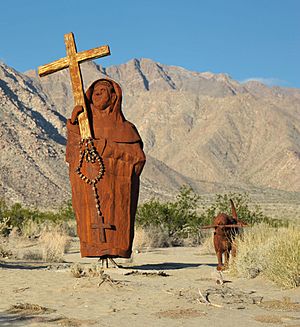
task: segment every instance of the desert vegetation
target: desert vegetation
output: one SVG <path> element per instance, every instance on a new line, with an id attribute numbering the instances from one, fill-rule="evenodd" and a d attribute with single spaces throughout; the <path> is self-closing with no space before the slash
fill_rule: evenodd
<path id="1" fill-rule="evenodd" d="M 256 204 L 250 208 L 250 204 L 251 200 L 248 194 L 233 193 L 223 194 L 217 194 L 214 201 L 210 204 L 204 204 L 200 196 L 194 192 L 192 188 L 187 186 L 182 186 L 176 196 L 174 201 L 163 202 L 157 199 L 153 199 L 139 206 L 136 217 L 136 221 L 139 240 L 138 243 L 142 244 L 140 238 L 144 237 L 146 243 L 147 240 L 156 247 L 190 245 L 198 245 L 203 243 L 208 236 L 209 238 L 212 232 L 202 230 L 201 227 L 212 224 L 213 219 L 220 211 L 231 215 L 230 198 L 234 201 L 239 219 L 247 223 L 251 226 L 256 224 L 263 223 L 273 227 L 287 227 L 289 223 L 288 220 L 273 219 L 264 215 L 260 207 Z"/>
<path id="2" fill-rule="evenodd" d="M 42 211 L 38 209 L 34 208 L 28 208 L 23 206 L 19 203 L 9 204 L 4 200 L 0 198 L 0 225 L 6 220 L 6 225 L 2 227 L 1 233 L 5 235 L 9 234 L 9 230 L 13 229 L 13 228 L 17 229 L 20 233 L 24 233 L 32 231 L 37 232 L 36 230 L 31 229 L 35 223 L 37 227 L 38 226 L 43 226 L 44 223 L 51 223 L 54 225 L 60 225 L 75 219 L 75 216 L 72 207 L 71 201 L 68 202 L 61 206 L 60 210 L 54 211 Z"/>
<path id="3" fill-rule="evenodd" d="M 237 239 L 237 244 L 238 250 L 237 255 L 232 264 L 232 272 L 240 277 L 253 278 L 260 273 L 284 288 L 292 288 L 300 285 L 300 228 L 296 226 L 284 227 L 275 228 L 269 225 L 262 223 L 245 230 L 242 236 Z"/>
<path id="4" fill-rule="evenodd" d="M 212 223 L 213 219 L 220 211 L 231 215 L 230 198 L 234 201 L 239 218 L 249 225 L 237 240 L 238 246 L 237 256 L 231 267 L 231 272 L 239 277 L 254 278 L 260 273 L 282 287 L 291 288 L 300 286 L 300 226 L 294 226 L 286 219 L 276 219 L 265 216 L 258 205 L 250 206 L 251 200 L 247 194 L 230 193 L 221 195 L 217 194 L 214 202 L 209 205 L 201 205 L 201 197 L 193 192 L 191 188 L 183 186 L 173 202 L 164 202 L 154 199 L 140 206 L 137 213 L 137 233 L 136 248 L 150 247 L 187 245 L 200 245 L 201 254 L 214 254 L 212 231 L 201 230 L 201 227 Z"/>
<path id="5" fill-rule="evenodd" d="M 140 205 L 137 210 L 134 246 L 134 251 L 141 251 L 150 248 L 176 246 L 200 246 L 201 254 L 210 254 L 214 253 L 212 241 L 212 230 L 201 229 L 202 226 L 210 225 L 214 217 L 220 212 L 231 214 L 230 203 L 229 199 L 233 199 L 240 219 L 250 224 L 238 239 L 238 254 L 231 266 L 231 271 L 238 276 L 252 278 L 261 273 L 271 280 L 284 287 L 297 287 L 300 283 L 299 273 L 300 269 L 300 231 L 298 226 L 291 226 L 287 219 L 273 219 L 264 215 L 258 205 L 250 205 L 251 200 L 247 194 L 230 193 L 221 195 L 217 194 L 214 201 L 209 204 L 205 204 L 201 197 L 188 186 L 182 186 L 173 201 L 164 201 L 153 199 Z M 76 222 L 70 201 L 55 212 L 47 212 L 24 207 L 19 204 L 8 205 L 5 201 L 0 200 L 0 257 L 14 257 L 31 260 L 42 260 L 48 262 L 61 262 L 65 253 L 69 248 L 72 237 L 76 236 Z M 27 250 L 16 251 L 23 246 Z"/>
<path id="6" fill-rule="evenodd" d="M 182 186 L 173 201 L 163 201 L 154 198 L 140 205 L 137 210 L 136 221 L 137 230 L 144 230 L 141 232 L 145 238 L 148 233 L 156 234 L 151 236 L 153 246 L 176 246 L 189 244 L 192 245 L 200 244 L 206 234 L 200 227 L 211 224 L 214 217 L 220 212 L 231 214 L 230 199 L 234 201 L 239 218 L 252 226 L 261 223 L 274 227 L 288 227 L 289 221 L 285 219 L 275 219 L 265 216 L 258 205 L 250 206 L 251 200 L 248 194 L 231 193 L 225 194 L 217 194 L 214 200 L 209 204 L 204 203 L 199 195 L 195 193 L 191 187 L 187 186 Z M 18 203 L 10 205 L 0 198 L 0 232 L 2 236 L 7 236 L 13 231 L 18 234 L 29 238 L 40 237 L 41 232 L 49 232 L 53 227 L 57 230 L 64 231 L 71 236 L 76 236 L 75 225 L 75 216 L 72 208 L 71 201 L 67 202 L 57 211 L 43 211 L 25 207 Z"/>
<path id="7" fill-rule="evenodd" d="M 63 256 L 70 244 L 71 237 L 76 235 L 75 228 L 75 223 L 73 210 L 70 201 L 60 208 L 57 212 L 45 211 L 23 207 L 21 204 L 17 203 L 10 206 L 2 199 L 0 202 L 0 257 L 15 257 L 20 259 L 33 260 L 42 260 L 48 262 L 59 262 L 63 260 Z"/>

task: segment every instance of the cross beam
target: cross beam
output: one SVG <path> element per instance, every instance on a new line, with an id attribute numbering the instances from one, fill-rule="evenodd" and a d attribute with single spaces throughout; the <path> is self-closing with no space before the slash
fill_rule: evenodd
<path id="1" fill-rule="evenodd" d="M 87 113 L 87 108 L 86 106 L 80 64 L 82 62 L 110 55 L 110 49 L 107 45 L 80 52 L 77 52 L 76 45 L 73 33 L 69 33 L 64 35 L 64 39 L 66 47 L 67 56 L 63 58 L 57 60 L 51 63 L 38 67 L 38 73 L 40 77 L 45 76 L 66 68 L 69 68 L 70 75 L 74 99 L 74 106 L 79 105 L 83 107 L 84 111 L 79 115 L 78 119 L 81 137 L 83 139 L 92 138 L 92 136 Z"/>
<path id="2" fill-rule="evenodd" d="M 103 216 L 99 216 L 100 220 L 98 223 L 95 223 L 91 224 L 91 229 L 99 229 L 100 231 L 100 240 L 102 243 L 106 243 L 106 240 L 105 229 L 114 229 L 114 225 L 109 224 L 105 224 L 104 222 L 104 218 Z"/>

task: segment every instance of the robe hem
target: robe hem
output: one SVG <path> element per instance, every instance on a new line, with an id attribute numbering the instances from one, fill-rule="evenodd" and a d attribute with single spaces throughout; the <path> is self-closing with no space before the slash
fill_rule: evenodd
<path id="1" fill-rule="evenodd" d="M 115 258 L 119 258 L 117 257 L 126 258 L 130 258 L 132 253 L 132 250 L 126 250 L 118 248 L 100 249 L 87 244 L 81 244 L 84 242 L 81 242 L 80 250 L 81 256 L 82 257 L 105 257 L 110 258 L 108 257 Z"/>

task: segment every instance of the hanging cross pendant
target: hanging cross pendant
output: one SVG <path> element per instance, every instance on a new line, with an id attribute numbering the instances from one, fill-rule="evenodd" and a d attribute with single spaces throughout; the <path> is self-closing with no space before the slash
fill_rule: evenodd
<path id="1" fill-rule="evenodd" d="M 100 231 L 100 239 L 101 243 L 106 243 L 106 240 L 105 229 L 114 229 L 114 225 L 109 224 L 105 224 L 104 222 L 104 218 L 102 215 L 97 217 L 99 218 L 99 223 L 92 223 L 91 226 L 92 229 L 99 229 Z"/>

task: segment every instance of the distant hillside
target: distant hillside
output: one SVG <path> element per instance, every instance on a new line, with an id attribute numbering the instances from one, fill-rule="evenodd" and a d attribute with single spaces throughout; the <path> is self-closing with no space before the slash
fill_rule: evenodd
<path id="1" fill-rule="evenodd" d="M 126 117 L 136 125 L 144 141 L 148 161 L 142 177 L 141 198 L 145 199 L 158 194 L 169 198 L 184 182 L 189 184 L 202 194 L 229 191 L 248 191 L 253 194 L 262 193 L 293 194 L 293 199 L 300 190 L 300 90 L 275 87 L 271 88 L 256 82 L 238 83 L 225 74 L 199 73 L 186 70 L 182 68 L 163 65 L 147 59 L 134 59 L 125 64 L 105 69 L 93 63 L 81 65 L 86 88 L 94 80 L 104 76 L 110 77 L 120 83 L 124 92 L 123 110 Z M 13 200 L 44 206 L 54 207 L 70 197 L 67 167 L 64 161 L 65 137 L 65 120 L 71 113 L 73 104 L 68 72 L 62 71 L 40 79 L 33 70 L 24 75 L 1 63 L 0 68 L 0 97 L 1 169 L 0 176 L 1 194 Z"/>
<path id="2" fill-rule="evenodd" d="M 279 189 L 287 191 L 300 191 L 300 167 L 300 90 L 275 87 L 270 88 L 258 82 L 238 83 L 225 74 L 199 73 L 188 71 L 182 68 L 162 65 L 147 59 L 139 60 L 135 59 L 125 64 L 104 69 L 92 63 L 83 65 L 83 74 L 86 86 L 101 76 L 109 76 L 121 84 L 125 92 L 124 110 L 126 116 L 138 126 L 146 146 L 146 152 L 182 174 L 194 179 L 218 183 L 243 184 L 259 187 Z M 72 109 L 72 96 L 70 90 L 68 72 L 65 71 L 40 79 L 42 88 L 52 99 L 60 113 L 69 116 Z M 71 105 L 67 108 L 66 102 Z"/>

